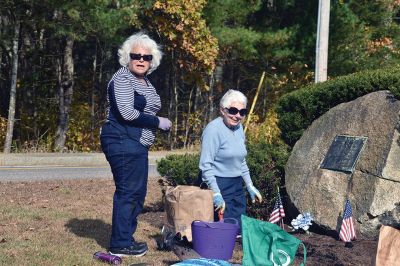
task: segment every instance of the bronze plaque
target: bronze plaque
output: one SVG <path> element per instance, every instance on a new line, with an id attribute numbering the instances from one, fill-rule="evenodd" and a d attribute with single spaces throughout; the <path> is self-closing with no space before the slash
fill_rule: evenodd
<path id="1" fill-rule="evenodd" d="M 355 165 L 366 141 L 368 137 L 357 136 L 337 135 L 333 141 L 327 153 L 320 166 L 320 168 L 343 172 L 347 173 L 351 173 L 354 171 Z"/>

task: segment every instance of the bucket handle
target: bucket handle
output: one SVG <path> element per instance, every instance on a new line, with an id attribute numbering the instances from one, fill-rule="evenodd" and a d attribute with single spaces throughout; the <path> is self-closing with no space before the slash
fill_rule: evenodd
<path id="1" fill-rule="evenodd" d="M 233 220 L 234 222 L 234 224 L 238 225 L 239 224 L 237 219 L 232 217 L 228 217 L 230 218 L 224 218 L 221 220 L 219 221 L 221 222 L 225 222 L 227 220 Z"/>
<path id="2" fill-rule="evenodd" d="M 234 222 L 234 224 L 238 225 L 238 220 L 235 218 L 231 217 L 224 219 L 224 214 L 221 210 L 217 212 L 219 213 L 218 214 L 219 222 L 224 222 L 224 220 L 233 220 Z"/>
<path id="3" fill-rule="evenodd" d="M 225 218 L 221 220 L 220 219 L 219 223 L 223 222 L 227 220 L 232 220 L 236 223 L 233 224 L 238 225 L 238 223 L 237 219 L 233 218 Z M 218 229 L 218 227 L 214 227 L 213 224 L 214 223 L 206 223 L 205 225 L 210 228 L 217 229 Z"/>
<path id="4" fill-rule="evenodd" d="M 216 227 L 214 227 L 210 224 L 212 223 L 202 221 L 200 220 L 195 220 L 191 223 L 194 224 L 196 222 L 200 222 L 204 223 L 204 224 L 206 227 L 216 229 Z"/>
<path id="5" fill-rule="evenodd" d="M 234 223 L 235 225 L 239 225 L 238 220 L 235 218 L 231 217 L 229 218 L 225 218 L 219 221 L 219 223 L 221 223 L 227 220 L 231 220 L 235 222 Z M 212 224 L 214 223 L 210 223 L 206 222 L 205 223 L 204 222 L 205 226 L 211 228 L 216 229 L 219 227 L 213 227 Z M 200 220 L 195 220 L 191 223 L 199 222 L 203 222 Z"/>
<path id="6" fill-rule="evenodd" d="M 205 223 L 206 227 L 214 229 L 218 229 L 218 227 L 214 227 L 211 223 L 206 223 L 206 225 Z"/>

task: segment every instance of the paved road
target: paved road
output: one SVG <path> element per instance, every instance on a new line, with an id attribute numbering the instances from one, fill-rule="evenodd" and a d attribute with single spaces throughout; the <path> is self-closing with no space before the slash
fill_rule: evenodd
<path id="1" fill-rule="evenodd" d="M 0 166 L 0 182 L 15 181 L 13 182 L 26 181 L 35 181 L 67 179 L 77 179 L 108 178 L 112 178 L 111 170 L 109 166 Z M 159 176 L 155 164 L 149 164 L 149 177 Z"/>
<path id="2" fill-rule="evenodd" d="M 94 178 L 112 178 L 111 170 L 108 163 L 105 158 L 104 154 L 100 153 L 28 153 L 6 154 L 0 153 L 0 182 L 15 181 L 37 181 L 59 179 Z M 176 151 L 149 151 L 149 177 L 157 177 L 159 174 L 156 169 L 156 165 L 157 161 L 170 154 L 179 154 L 190 153 L 190 151 Z"/>

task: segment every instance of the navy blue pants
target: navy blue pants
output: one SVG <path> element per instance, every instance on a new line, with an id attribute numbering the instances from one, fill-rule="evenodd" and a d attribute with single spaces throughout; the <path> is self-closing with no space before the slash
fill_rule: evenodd
<path id="1" fill-rule="evenodd" d="M 241 227 L 241 215 L 246 213 L 246 197 L 243 188 L 242 177 L 240 176 L 238 177 L 215 177 L 222 196 L 225 202 L 226 206 L 224 214 L 224 218 L 235 218 L 238 222 Z M 217 221 L 219 216 L 215 212 L 214 216 L 214 220 Z"/>
<path id="2" fill-rule="evenodd" d="M 137 217 L 142 211 L 147 190 L 148 168 L 148 149 L 137 141 L 130 139 L 125 133 L 120 131 L 107 122 L 102 128 L 101 137 L 101 147 L 111 167 L 112 172 L 115 184 L 115 191 L 113 199 L 112 228 L 110 243 L 110 248 L 120 248 L 132 246 L 132 236 L 136 230 L 137 226 Z"/>

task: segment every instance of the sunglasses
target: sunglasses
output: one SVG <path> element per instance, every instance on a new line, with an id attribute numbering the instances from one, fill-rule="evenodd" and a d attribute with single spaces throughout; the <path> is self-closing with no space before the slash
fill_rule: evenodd
<path id="1" fill-rule="evenodd" d="M 143 59 L 143 60 L 148 62 L 152 60 L 153 56 L 150 54 L 144 54 L 144 55 L 133 53 L 128 54 L 130 55 L 131 60 L 141 60 L 142 57 Z"/>
<path id="2" fill-rule="evenodd" d="M 240 110 L 235 107 L 226 108 L 225 106 L 225 110 L 231 115 L 236 115 L 238 112 L 240 115 L 241 116 L 245 116 L 247 114 L 247 110 L 246 108 L 242 109 L 240 109 Z"/>

